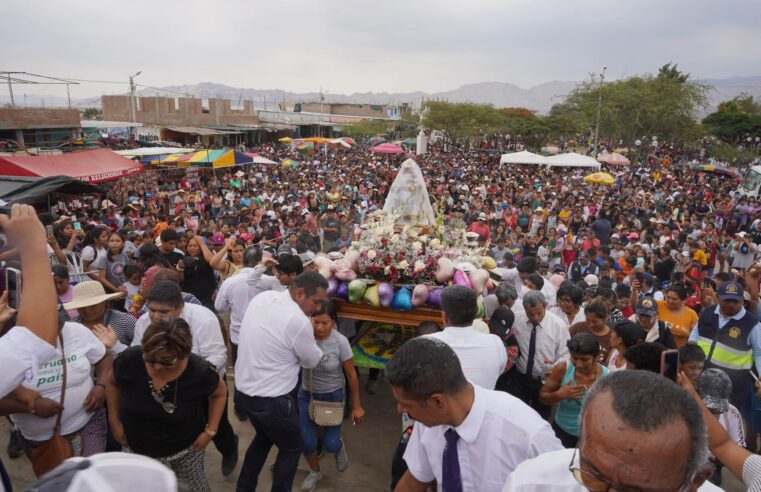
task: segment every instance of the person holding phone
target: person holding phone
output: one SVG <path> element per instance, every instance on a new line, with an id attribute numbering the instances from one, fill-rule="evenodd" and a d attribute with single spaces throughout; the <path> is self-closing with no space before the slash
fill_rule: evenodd
<path id="1" fill-rule="evenodd" d="M 31 367 L 33 375 L 37 371 L 31 361 L 45 357 L 54 357 L 57 353 L 55 349 L 58 330 L 57 297 L 52 279 L 52 273 L 46 250 L 45 231 L 33 207 L 27 205 L 13 204 L 10 216 L 0 213 L 0 225 L 7 236 L 9 243 L 20 251 L 21 259 L 21 267 L 24 274 L 24 282 L 17 320 L 17 325 L 0 338 L 0 358 L 3 362 L 3 369 L 0 373 L 0 397 L 4 397 L 19 385 L 24 379 L 26 371 Z M 35 404 L 34 400 L 26 402 L 28 407 L 33 410 Z M 3 312 L 8 313 L 7 307 Z"/>
<path id="2" fill-rule="evenodd" d="M 553 367 L 547 381 L 543 386 L 539 394 L 540 403 L 550 406 L 557 403 L 557 410 L 552 425 L 557 437 L 566 448 L 575 448 L 578 441 L 579 431 L 579 417 L 586 392 L 596 381 L 608 375 L 608 368 L 599 363 L 600 346 L 596 338 L 589 333 L 583 332 L 573 335 L 567 344 L 570 355 L 570 361 L 562 360 Z"/>

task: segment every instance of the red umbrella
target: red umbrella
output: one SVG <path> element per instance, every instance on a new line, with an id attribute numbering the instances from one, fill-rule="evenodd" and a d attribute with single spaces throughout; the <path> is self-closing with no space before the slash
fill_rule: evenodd
<path id="1" fill-rule="evenodd" d="M 371 148 L 369 150 L 377 153 L 396 154 L 401 154 L 405 152 L 400 146 L 393 144 L 388 143 L 384 143 Z"/>

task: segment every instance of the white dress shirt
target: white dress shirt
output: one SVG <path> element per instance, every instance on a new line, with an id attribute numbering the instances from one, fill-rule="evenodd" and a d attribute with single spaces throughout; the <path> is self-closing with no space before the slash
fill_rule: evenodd
<path id="1" fill-rule="evenodd" d="M 556 316 L 559 320 L 565 324 L 567 328 L 576 323 L 585 321 L 586 319 L 584 309 L 579 309 L 574 318 L 570 324 L 568 324 L 568 318 L 566 314 L 562 310 L 559 306 L 555 306 L 548 309 L 548 313 L 549 312 Z"/>
<path id="2" fill-rule="evenodd" d="M 546 452 L 563 449 L 550 425 L 528 406 L 508 393 L 485 389 L 473 384 L 475 398 L 469 413 L 460 425 L 454 428 L 460 437 L 457 446 L 463 492 L 500 492 L 508 477 L 520 463 Z M 426 482 L 436 481 L 441 492 L 443 451 L 446 443 L 445 432 L 452 427 L 445 425 L 430 427 L 416 422 L 404 456 L 410 472 L 418 481 Z"/>
<path id="3" fill-rule="evenodd" d="M 504 344 L 498 336 L 490 334 L 483 334 L 469 327 L 447 327 L 443 331 L 434 333 L 427 336 L 441 340 L 452 348 L 460 361 L 464 375 L 469 381 L 486 389 L 494 389 L 498 378 L 504 371 L 507 361 L 507 352 Z"/>
<path id="4" fill-rule="evenodd" d="M 220 312 L 230 309 L 230 341 L 237 346 L 239 338 L 240 325 L 249 303 L 256 295 L 269 290 L 269 283 L 265 282 L 257 282 L 252 285 L 249 282 L 249 277 L 256 270 L 253 268 L 242 268 L 238 274 L 228 278 L 221 284 L 215 300 L 215 309 Z"/>
<path id="5" fill-rule="evenodd" d="M 567 344 L 570 337 L 568 329 L 561 319 L 547 311 L 544 318 L 538 326 L 536 338 L 535 355 L 532 376 L 536 378 L 543 376 L 546 371 L 558 361 L 570 359 Z M 513 325 L 513 332 L 517 339 L 520 350 L 520 356 L 516 364 L 517 370 L 522 373 L 526 373 L 532 326 L 525 312 L 521 313 L 515 313 L 515 321 Z"/>
<path id="6" fill-rule="evenodd" d="M 574 449 L 563 449 L 563 450 L 548 452 L 520 464 L 510 476 L 501 492 L 588 492 L 587 488 L 578 483 L 569 469 L 569 465 L 574 453 Z M 707 481 L 697 490 L 705 492 L 721 491 L 721 489 Z"/>
<path id="7" fill-rule="evenodd" d="M 315 340 L 313 328 L 309 319 L 291 297 L 289 290 L 282 292 L 265 292 L 257 296 L 250 302 L 241 322 L 239 338 L 238 358 L 235 367 L 235 385 L 237 390 L 249 396 L 274 397 L 285 395 L 296 387 L 300 367 L 313 368 L 318 364 L 323 355 Z"/>
<path id="8" fill-rule="evenodd" d="M 220 376 L 224 375 L 226 370 L 227 356 L 226 348 L 217 316 L 209 309 L 200 305 L 185 303 L 180 318 L 184 319 L 189 325 L 192 337 L 192 348 L 191 352 L 206 360 L 215 366 Z M 145 313 L 136 322 L 132 346 L 140 346 L 144 334 L 150 323 L 149 313 Z"/>

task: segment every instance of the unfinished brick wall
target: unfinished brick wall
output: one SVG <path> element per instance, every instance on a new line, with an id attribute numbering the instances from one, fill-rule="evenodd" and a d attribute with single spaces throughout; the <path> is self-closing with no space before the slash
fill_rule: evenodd
<path id="1" fill-rule="evenodd" d="M 80 113 L 78 109 L 56 108 L 0 108 L 0 129 L 31 129 L 80 127 Z"/>
<path id="2" fill-rule="evenodd" d="M 208 110 L 204 111 L 203 100 L 196 98 L 175 98 L 152 96 L 136 97 L 137 107 L 135 121 L 147 125 L 154 125 L 163 126 L 170 125 L 183 126 L 228 125 L 232 124 L 245 125 L 259 124 L 258 113 L 254 110 L 252 101 L 244 101 L 244 108 L 239 110 L 233 110 L 231 100 L 208 99 Z M 104 120 L 113 121 L 130 121 L 129 102 L 129 96 L 102 96 L 102 103 Z"/>

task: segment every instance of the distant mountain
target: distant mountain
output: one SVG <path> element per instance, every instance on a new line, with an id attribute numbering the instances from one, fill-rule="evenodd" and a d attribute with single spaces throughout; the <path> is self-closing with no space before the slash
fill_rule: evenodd
<path id="1" fill-rule="evenodd" d="M 458 102 L 488 103 L 498 107 L 526 107 L 544 113 L 548 112 L 553 105 L 563 101 L 578 83 L 567 81 L 552 81 L 526 89 L 504 82 L 486 82 L 463 85 L 454 90 L 431 93 L 419 91 L 402 93 L 370 92 L 347 95 L 329 93 L 324 95 L 326 102 L 385 104 L 411 103 L 418 106 L 423 99 L 436 99 Z M 238 101 L 253 100 L 257 109 L 276 109 L 279 102 L 319 102 L 319 92 L 297 93 L 280 90 L 265 90 L 233 87 L 211 82 L 204 82 L 196 84 L 167 86 L 159 89 L 146 89 L 138 91 L 138 95 L 152 96 L 157 94 L 171 96 L 190 96 L 204 98 L 232 99 L 234 106 Z M 722 101 L 747 93 L 761 101 L 761 76 L 733 77 L 722 79 L 703 79 L 705 83 L 712 85 L 714 89 L 709 96 L 711 112 Z M 39 95 L 28 98 L 27 105 L 42 106 L 61 107 L 66 105 L 66 98 Z M 72 100 L 72 104 L 78 107 L 100 107 L 100 97 Z M 0 96 L 0 105 L 10 102 L 8 96 Z M 23 100 L 16 96 L 16 105 L 23 106 Z"/>

